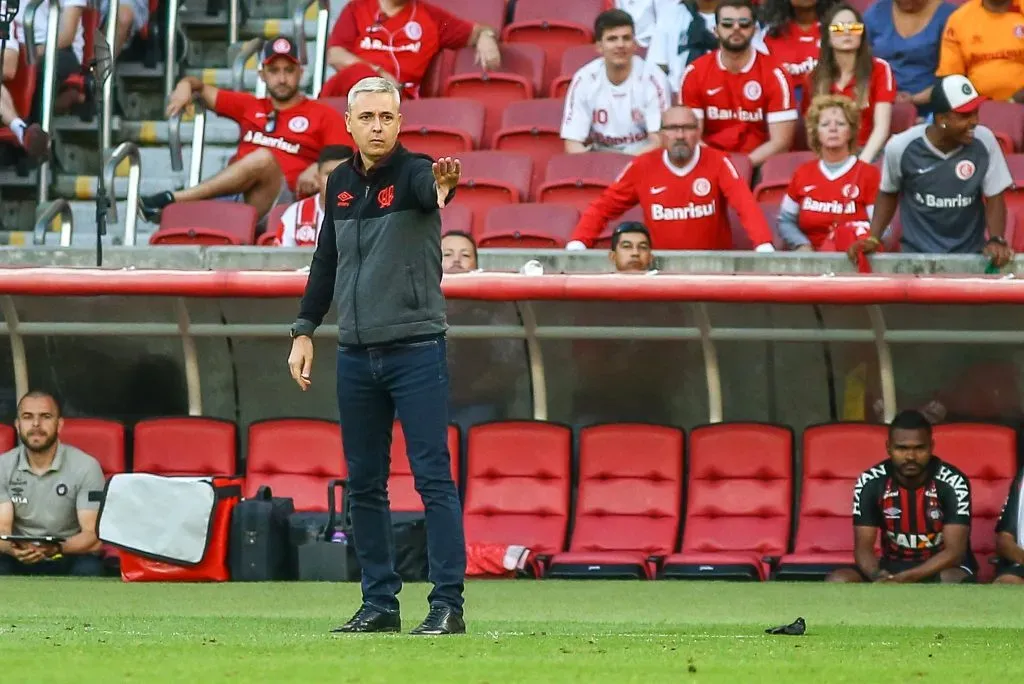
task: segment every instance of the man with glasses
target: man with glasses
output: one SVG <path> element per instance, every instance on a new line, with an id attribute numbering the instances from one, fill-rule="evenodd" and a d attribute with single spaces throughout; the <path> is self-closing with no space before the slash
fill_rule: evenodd
<path id="1" fill-rule="evenodd" d="M 683 75 L 681 90 L 681 103 L 692 109 L 703 125 L 703 139 L 710 146 L 724 151 L 747 153 L 754 167 L 760 165 L 770 156 L 791 149 L 798 114 L 792 86 L 784 70 L 773 57 L 757 52 L 751 44 L 757 30 L 753 6 L 750 0 L 723 0 L 716 10 L 716 30 L 720 43 L 719 50 L 702 56 L 687 67 Z"/>
<path id="2" fill-rule="evenodd" d="M 248 93 L 217 89 L 194 77 L 184 77 L 171 94 L 166 112 L 168 117 L 182 112 L 197 94 L 207 108 L 238 123 L 241 135 L 238 151 L 226 168 L 197 186 L 176 191 L 167 191 L 141 198 L 138 211 L 144 220 L 156 223 L 163 209 L 171 203 L 226 198 L 241 200 L 255 207 L 262 218 L 276 202 L 290 200 L 289 194 L 302 197 L 319 193 L 318 158 L 323 147 L 335 145 L 353 145 L 341 114 L 326 104 L 307 98 L 299 89 L 302 72 L 297 46 L 286 36 L 267 40 L 262 51 L 260 76 L 267 85 L 268 98 L 258 98 Z"/>
<path id="3" fill-rule="evenodd" d="M 759 252 L 774 251 L 771 231 L 750 190 L 726 155 L 701 143 L 698 119 L 693 111 L 685 107 L 671 107 L 662 116 L 661 135 L 664 147 L 640 155 L 629 164 L 614 184 L 607 188 L 586 210 L 575 228 L 567 249 L 573 250 L 591 248 L 609 221 L 617 218 L 638 203 L 642 206 L 651 241 L 666 250 L 727 250 L 733 248 L 733 238 L 727 211 L 730 206 L 737 212 L 742 226 Z"/>
<path id="4" fill-rule="evenodd" d="M 633 19 L 623 10 L 615 9 L 600 13 L 595 22 L 596 49 L 601 56 L 582 67 L 574 76 L 566 97 L 561 133 L 567 153 L 579 153 L 594 150 L 612 151 L 635 155 L 660 147 L 656 132 L 663 111 L 669 107 L 671 97 L 667 79 L 660 69 L 637 56 Z"/>

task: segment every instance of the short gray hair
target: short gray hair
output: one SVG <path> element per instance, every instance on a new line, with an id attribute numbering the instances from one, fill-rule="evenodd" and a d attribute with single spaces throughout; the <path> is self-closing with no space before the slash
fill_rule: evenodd
<path id="1" fill-rule="evenodd" d="M 395 85 L 390 81 L 382 77 L 367 77 L 357 82 L 348 92 L 347 101 L 348 110 L 351 111 L 356 98 L 360 93 L 389 93 L 394 97 L 396 106 L 400 106 L 401 99 L 399 91 Z"/>

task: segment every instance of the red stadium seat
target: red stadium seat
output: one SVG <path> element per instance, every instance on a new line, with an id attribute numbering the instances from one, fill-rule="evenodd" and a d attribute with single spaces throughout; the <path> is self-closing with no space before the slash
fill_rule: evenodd
<path id="1" fill-rule="evenodd" d="M 751 185 L 754 171 L 753 166 L 748 155 L 740 152 L 730 152 L 727 155 L 740 177 L 749 188 Z"/>
<path id="2" fill-rule="evenodd" d="M 142 420 L 134 426 L 133 471 L 170 476 L 207 476 L 218 475 L 227 476 L 236 474 L 237 429 L 233 422 L 205 417 L 167 417 Z"/>
<path id="3" fill-rule="evenodd" d="M 598 237 L 594 242 L 593 249 L 611 249 L 611 240 L 614 229 L 620 224 L 633 221 L 643 223 L 646 221 L 642 207 L 638 205 L 628 210 L 622 216 L 617 219 L 608 222 Z M 656 245 L 652 248 L 657 249 Z"/>
<path id="4" fill-rule="evenodd" d="M 894 103 L 892 114 L 890 129 L 890 135 L 895 135 L 904 131 L 914 126 L 917 122 L 918 114 L 916 106 L 908 102 Z"/>
<path id="5" fill-rule="evenodd" d="M 333 421 L 310 419 L 273 419 L 253 423 L 249 426 L 246 471 L 245 497 L 253 497 L 261 485 L 269 486 L 274 495 L 293 498 L 296 512 L 327 512 L 327 487 L 330 480 L 345 478 L 347 474 L 338 424 Z"/>
<path id="6" fill-rule="evenodd" d="M 466 540 L 468 544 L 478 543 L 524 545 L 535 554 L 553 554 L 564 550 L 570 503 L 572 435 L 568 427 L 550 423 L 526 421 L 508 421 L 474 425 L 469 430 L 464 512 Z"/>
<path id="7" fill-rule="evenodd" d="M 6 452 L 16 447 L 17 443 L 16 432 L 12 426 L 4 424 L 0 424 L 0 453 Z"/>
<path id="8" fill-rule="evenodd" d="M 551 81 L 559 75 L 562 55 L 567 48 L 574 45 L 592 44 L 594 40 L 592 29 L 596 18 L 603 8 L 601 0 L 564 0 L 559 3 L 553 3 L 548 0 L 517 0 L 513 22 L 504 27 L 502 34 L 502 43 L 529 43 L 542 47 L 546 54 L 544 89 L 548 88 Z"/>
<path id="9" fill-rule="evenodd" d="M 204 200 L 192 202 L 176 202 L 169 205 L 162 211 L 160 229 L 151 236 L 150 245 L 188 244 L 195 245 L 254 245 L 256 228 L 259 217 L 256 208 L 244 203 L 219 200 Z"/>
<path id="10" fill-rule="evenodd" d="M 853 564 L 853 539 L 852 500 L 854 484 L 864 471 L 887 458 L 886 446 L 887 430 L 885 426 L 862 423 L 837 423 L 810 427 L 804 430 L 801 498 L 793 553 L 784 555 L 775 574 L 776 579 L 820 578 L 837 568 Z"/>
<path id="11" fill-rule="evenodd" d="M 510 103 L 503 114 L 502 127 L 495 135 L 492 147 L 496 150 L 527 153 L 533 158 L 534 174 L 531 186 L 534 190 L 542 183 L 548 158 L 565 151 L 565 145 L 560 134 L 563 109 L 563 101 L 554 98 Z"/>
<path id="12" fill-rule="evenodd" d="M 574 205 L 582 212 L 595 200 L 599 197 L 603 190 L 614 182 L 633 158 L 629 155 L 612 152 L 590 152 L 581 154 L 571 154 L 565 153 L 552 156 L 547 163 L 544 183 L 538 188 L 537 201 L 548 203 L 553 202 Z"/>
<path id="13" fill-rule="evenodd" d="M 983 102 L 979 110 L 979 123 L 991 129 L 998 140 L 1005 156 L 1017 152 L 1024 152 L 1024 105 L 1016 103 L 988 100 Z"/>
<path id="14" fill-rule="evenodd" d="M 569 46 L 562 55 L 559 73 L 552 81 L 549 90 L 549 96 L 553 98 L 563 98 L 567 91 L 576 72 L 591 61 L 600 57 L 593 44 Z"/>
<path id="15" fill-rule="evenodd" d="M 256 242 L 257 245 L 266 246 L 274 246 L 278 229 L 280 228 L 282 216 L 290 205 L 284 204 L 275 204 L 268 213 L 265 224 L 266 228 L 265 232 L 260 235 Z"/>
<path id="16" fill-rule="evenodd" d="M 471 22 L 486 25 L 499 31 L 504 24 L 506 0 L 430 0 L 432 4 L 460 18 Z"/>
<path id="17" fill-rule="evenodd" d="M 504 45 L 501 50 L 502 60 L 499 71 L 484 71 L 476 62 L 476 48 L 464 48 L 457 52 L 452 70 L 446 81 L 442 92 L 445 97 L 474 99 L 482 103 L 486 109 L 482 139 L 485 146 L 500 127 L 503 112 L 509 102 L 531 99 L 540 91 L 544 69 L 544 51 L 535 45 Z"/>
<path id="18" fill-rule="evenodd" d="M 934 453 L 940 458 L 961 470 L 970 482 L 972 505 L 971 547 L 978 561 L 980 581 L 991 581 L 995 570 L 989 561 L 995 554 L 995 526 L 1007 497 L 1011 484 L 1017 473 L 1017 434 L 1012 428 L 997 425 L 970 423 L 951 423 L 934 426 Z"/>
<path id="19" fill-rule="evenodd" d="M 390 456 L 391 463 L 388 490 L 391 512 L 396 513 L 422 513 L 424 509 L 422 501 L 416 489 L 411 466 L 408 458 L 406 441 L 400 423 L 396 420 L 394 424 Z M 459 482 L 460 462 L 459 458 L 460 448 L 460 434 L 457 426 L 449 425 L 447 434 L 452 476 L 457 486 Z"/>
<path id="20" fill-rule="evenodd" d="M 666 556 L 673 551 L 679 528 L 682 490 L 684 433 L 676 428 L 635 424 L 612 424 L 584 428 L 579 435 L 579 482 L 572 535 L 568 552 L 556 554 L 551 560 L 546 576 L 552 578 L 579 577 L 653 579 L 655 568 L 649 558 Z"/>
<path id="21" fill-rule="evenodd" d="M 23 118 L 30 115 L 37 79 L 36 65 L 27 64 L 26 50 L 23 45 L 19 52 L 18 65 L 15 77 L 9 82 L 5 84 L 11 97 L 15 109 Z M 19 145 L 16 136 L 8 128 L 0 126 L 0 143 L 8 143 L 14 145 Z"/>
<path id="22" fill-rule="evenodd" d="M 487 213 L 483 229 L 476 237 L 479 248 L 563 248 L 569 239 L 580 215 L 578 210 L 570 205 L 546 203 L 527 203 L 515 205 L 500 205 L 492 207 Z"/>
<path id="23" fill-rule="evenodd" d="M 1024 154 L 1008 154 L 1006 159 L 1013 183 L 1013 186 L 1009 188 L 1005 193 L 1006 202 L 1009 207 L 1017 207 L 1024 208 Z"/>
<path id="24" fill-rule="evenodd" d="M 474 100 L 458 98 L 430 98 L 403 101 L 401 110 L 403 117 L 399 140 L 406 148 L 435 158 L 452 155 L 479 148 L 483 132 L 485 112 L 483 104 Z"/>
<path id="25" fill-rule="evenodd" d="M 122 423 L 112 420 L 89 418 L 65 418 L 60 435 L 60 441 L 83 451 L 96 459 L 102 468 L 105 478 L 109 478 L 114 474 L 126 472 L 127 468 L 125 449 L 125 429 Z"/>
<path id="26" fill-rule="evenodd" d="M 793 465 L 793 436 L 789 429 L 779 426 L 749 423 L 713 424 L 696 428 L 690 433 L 687 507 L 683 535 L 682 552 L 668 557 L 660 573 L 662 577 L 675 578 L 746 579 L 767 580 L 771 557 L 780 557 L 787 551 L 792 513 Z"/>
<path id="27" fill-rule="evenodd" d="M 801 165 L 816 158 L 812 152 L 787 152 L 774 155 L 767 158 L 761 167 L 761 178 L 754 191 L 755 199 L 760 202 L 769 202 L 780 203 L 785 194 L 793 174 Z"/>
<path id="28" fill-rule="evenodd" d="M 472 235 L 473 229 L 474 211 L 457 200 L 441 210 L 442 228 L 442 236 L 449 232 L 460 232 Z"/>
<path id="29" fill-rule="evenodd" d="M 462 163 L 462 174 L 454 204 L 463 204 L 472 211 L 474 219 L 473 232 L 477 233 L 482 230 L 487 212 L 491 206 L 518 203 L 527 199 L 533 172 L 532 161 L 528 155 L 520 153 L 485 151 L 476 151 L 463 154 L 459 157 Z"/>

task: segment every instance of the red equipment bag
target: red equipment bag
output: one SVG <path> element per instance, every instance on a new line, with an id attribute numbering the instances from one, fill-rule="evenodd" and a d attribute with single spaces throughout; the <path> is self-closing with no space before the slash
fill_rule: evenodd
<path id="1" fill-rule="evenodd" d="M 518 573 L 530 568 L 534 569 L 533 560 L 530 549 L 523 546 L 515 545 L 476 543 L 469 543 L 466 548 L 467 556 L 467 565 L 466 576 L 471 577 L 516 577 Z"/>
<path id="2" fill-rule="evenodd" d="M 107 485 L 99 513 L 97 528 L 100 540 L 121 550 L 120 557 L 122 579 L 127 582 L 153 581 L 182 582 L 227 581 L 230 577 L 227 555 L 232 511 L 241 498 L 242 478 L 220 477 L 167 477 L 141 473 L 115 474 Z"/>

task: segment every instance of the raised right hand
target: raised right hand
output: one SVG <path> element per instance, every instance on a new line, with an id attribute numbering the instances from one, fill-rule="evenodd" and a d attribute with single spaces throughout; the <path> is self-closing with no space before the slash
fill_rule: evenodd
<path id="1" fill-rule="evenodd" d="M 291 350 L 288 359 L 288 366 L 291 375 L 302 391 L 306 391 L 311 383 L 311 371 L 314 353 L 312 339 L 307 336 L 298 336 L 293 339 Z"/>

